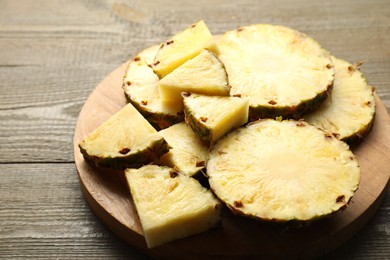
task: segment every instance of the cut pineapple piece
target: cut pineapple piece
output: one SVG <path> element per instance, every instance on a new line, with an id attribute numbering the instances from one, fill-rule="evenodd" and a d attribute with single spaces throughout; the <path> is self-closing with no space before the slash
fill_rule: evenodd
<path id="1" fill-rule="evenodd" d="M 182 99 L 181 92 L 189 92 L 210 95 L 225 96 L 229 95 L 230 87 L 228 84 L 228 80 L 225 68 L 218 58 L 211 52 L 207 50 L 203 50 L 200 54 L 186 62 L 164 78 L 160 80 L 159 87 L 160 95 L 164 101 L 174 103 L 182 103 Z"/>
<path id="2" fill-rule="evenodd" d="M 153 71 L 149 64 L 153 63 L 153 59 L 157 52 L 159 46 L 153 46 L 148 48 L 137 55 L 129 64 L 124 77 L 123 89 L 127 98 L 153 126 L 159 129 L 162 129 L 184 120 L 184 115 L 180 106 L 166 102 L 163 102 L 159 94 L 158 87 L 159 78 Z"/>
<path id="3" fill-rule="evenodd" d="M 196 56 L 204 49 L 208 49 L 218 54 L 218 49 L 208 28 L 204 21 L 200 21 L 192 25 L 188 28 L 180 32 L 167 41 L 162 45 L 155 58 L 153 64 L 153 68 L 157 75 L 162 78 L 184 63 L 186 61 Z"/>
<path id="4" fill-rule="evenodd" d="M 244 124 L 248 121 L 248 113 L 249 103 L 247 99 L 238 97 L 227 97 L 209 96 L 187 93 L 183 93 L 184 101 L 185 122 L 199 135 L 201 139 L 206 145 L 211 146 L 222 136 L 233 129 L 237 128 Z"/>
<path id="5" fill-rule="evenodd" d="M 190 176 L 194 175 L 204 168 L 208 159 L 209 153 L 208 149 L 203 145 L 197 134 L 195 134 L 193 130 L 183 122 L 182 122 L 165 129 L 159 132 L 164 138 L 168 143 L 171 148 L 169 152 L 165 154 L 160 158 L 159 163 L 163 165 L 169 166 L 179 170 L 182 173 Z"/>
<path id="6" fill-rule="evenodd" d="M 158 133 L 142 116 L 131 104 L 128 104 L 105 122 L 83 140 L 79 145 L 80 150 L 86 160 L 98 166 L 106 167 L 116 169 L 124 169 L 130 167 L 139 167 L 144 164 L 149 163 L 157 159 L 169 150 L 167 143 Z"/>
<path id="7" fill-rule="evenodd" d="M 370 130 L 374 120 L 375 112 L 375 100 L 372 87 L 368 85 L 366 80 L 360 71 L 358 65 L 353 65 L 343 60 L 332 57 L 335 68 L 335 78 L 332 93 L 329 98 L 324 101 L 316 111 L 305 116 L 305 120 L 311 124 L 333 134 L 342 140 L 351 143 L 359 140 L 365 136 Z"/>
<path id="8" fill-rule="evenodd" d="M 261 24 L 241 28 L 231 31 L 216 39 L 220 52 L 219 58 L 225 65 L 231 87 L 231 95 L 238 94 L 244 97 L 248 97 L 250 101 L 250 109 L 249 114 L 250 122 L 259 118 L 280 116 L 287 117 L 299 117 L 306 112 L 313 110 L 324 100 L 331 89 L 334 76 L 334 69 L 329 53 L 320 46 L 316 41 L 304 34 L 286 27 Z"/>
<path id="9" fill-rule="evenodd" d="M 177 172 L 170 168 L 152 165 L 148 165 L 137 169 L 127 169 L 125 173 L 133 200 L 141 222 L 145 239 L 148 247 L 150 248 L 161 245 L 168 242 L 195 234 L 203 232 L 215 226 L 220 220 L 220 204 L 210 191 L 201 186 L 196 180 L 186 175 Z"/>
<path id="10" fill-rule="evenodd" d="M 258 219 L 284 222 L 289 220 L 308 221 L 333 213 L 346 206 L 358 187 L 361 173 L 356 157 L 349 149 L 348 145 L 329 134 L 303 121 L 288 120 L 280 121 L 269 119 L 262 119 L 237 130 L 219 141 L 210 155 L 210 159 L 207 166 L 210 186 L 218 197 L 235 213 L 253 217 Z"/>

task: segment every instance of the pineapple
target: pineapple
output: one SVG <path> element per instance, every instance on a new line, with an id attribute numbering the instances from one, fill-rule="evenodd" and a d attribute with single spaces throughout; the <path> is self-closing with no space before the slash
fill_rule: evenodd
<path id="1" fill-rule="evenodd" d="M 370 131 L 373 124 L 375 113 L 375 100 L 372 87 L 368 85 L 366 80 L 359 69 L 359 64 L 352 65 L 346 61 L 332 57 L 335 68 L 335 77 L 333 89 L 330 98 L 326 99 L 316 111 L 304 116 L 305 120 L 311 124 L 333 134 L 342 140 L 351 144 L 359 140 Z"/>
<path id="2" fill-rule="evenodd" d="M 249 101 L 247 99 L 239 97 L 230 97 L 210 96 L 188 93 L 183 93 L 184 101 L 185 122 L 196 132 L 204 143 L 209 146 L 212 147 L 218 139 L 228 132 L 245 124 L 248 120 Z"/>
<path id="3" fill-rule="evenodd" d="M 171 148 L 170 151 L 162 156 L 159 161 L 160 164 L 169 166 L 174 168 L 186 175 L 193 176 L 205 167 L 207 162 L 209 153 L 208 150 L 202 143 L 198 136 L 194 133 L 192 129 L 183 122 L 174 125 L 159 132 L 162 137 L 166 140 Z"/>
<path id="4" fill-rule="evenodd" d="M 152 46 L 138 54 L 129 64 L 126 71 L 123 82 L 123 88 L 126 96 L 130 103 L 132 103 L 151 124 L 158 129 L 162 129 L 184 120 L 184 115 L 181 108 L 173 104 L 167 102 L 163 102 L 159 94 L 158 88 L 159 78 L 153 71 L 149 64 L 151 64 L 158 50 L 158 46 Z"/>
<path id="5" fill-rule="evenodd" d="M 230 87 L 228 84 L 228 79 L 225 68 L 215 54 L 207 50 L 203 50 L 200 54 L 189 60 L 159 81 L 159 91 L 162 99 L 167 102 L 182 104 L 181 92 L 190 92 L 202 94 L 224 96 L 229 96 Z"/>
<path id="6" fill-rule="evenodd" d="M 147 245 L 150 248 L 158 246 L 171 241 L 199 233 L 203 232 L 215 226 L 220 220 L 220 213 L 221 205 L 211 192 L 202 186 L 194 179 L 184 174 L 178 173 L 171 168 L 152 165 L 148 165 L 137 169 L 127 169 L 125 173 L 133 200 L 140 219 L 143 232 Z"/>
<path id="7" fill-rule="evenodd" d="M 219 57 L 225 65 L 231 87 L 231 95 L 237 94 L 249 98 L 250 106 L 249 117 L 252 122 L 259 118 L 280 116 L 287 117 L 299 117 L 308 111 L 314 110 L 328 95 L 331 90 L 334 77 L 334 69 L 330 54 L 311 38 L 304 34 L 286 27 L 263 24 L 259 24 L 240 28 L 236 30 L 227 32 L 223 36 L 216 38 L 220 53 Z"/>
<path id="8" fill-rule="evenodd" d="M 196 56 L 204 49 L 208 49 L 218 54 L 218 49 L 210 32 L 206 24 L 201 20 L 175 35 L 169 40 L 162 44 L 155 58 L 152 66 L 156 74 L 161 78 L 165 77 L 168 74 L 188 60 Z"/>
<path id="9" fill-rule="evenodd" d="M 157 159 L 162 155 L 168 152 L 169 148 L 165 140 L 159 134 L 142 116 L 131 104 L 128 104 L 96 129 L 83 140 L 79 145 L 80 150 L 86 160 L 98 166 L 106 167 L 116 169 L 122 169 L 134 167 L 139 167 L 144 164 L 149 163 Z"/>
<path id="10" fill-rule="evenodd" d="M 210 186 L 218 197 L 235 213 L 263 220 L 268 220 L 282 222 L 293 220 L 302 221 L 308 221 L 328 215 L 346 207 L 359 185 L 361 172 L 356 158 L 347 145 L 330 134 L 319 129 L 303 121 L 288 120 L 278 121 L 271 119 L 264 119 L 252 123 L 235 131 L 219 141 L 211 153 L 207 166 L 207 170 Z"/>

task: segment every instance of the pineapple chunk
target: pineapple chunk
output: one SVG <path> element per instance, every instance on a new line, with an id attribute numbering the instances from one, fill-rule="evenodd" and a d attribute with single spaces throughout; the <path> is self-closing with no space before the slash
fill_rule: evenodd
<path id="1" fill-rule="evenodd" d="M 316 111 L 305 116 L 305 120 L 311 124 L 337 136 L 338 138 L 351 144 L 352 143 L 361 139 L 369 132 L 373 123 L 375 115 L 375 100 L 372 87 L 368 85 L 366 80 L 360 71 L 358 65 L 353 65 L 343 60 L 332 57 L 335 68 L 335 77 L 333 89 L 330 98 L 326 99 Z"/>
<path id="2" fill-rule="evenodd" d="M 287 117 L 299 117 L 308 111 L 314 110 L 327 96 L 331 89 L 334 77 L 334 69 L 329 53 L 320 46 L 316 41 L 304 34 L 285 27 L 261 24 L 240 28 L 236 30 L 227 32 L 223 36 L 216 39 L 220 52 L 219 58 L 225 65 L 231 87 L 231 95 L 238 94 L 249 98 L 250 106 L 249 117 L 251 122 L 259 118 L 280 116 Z"/>
<path id="3" fill-rule="evenodd" d="M 157 75 L 162 78 L 184 63 L 186 61 L 196 56 L 204 49 L 208 49 L 218 54 L 218 49 L 210 32 L 206 24 L 202 20 L 192 25 L 188 28 L 180 32 L 164 43 L 162 44 L 160 49 L 155 57 L 153 64 L 153 68 Z"/>
<path id="4" fill-rule="evenodd" d="M 179 170 L 182 173 L 191 176 L 195 175 L 197 173 L 206 166 L 209 154 L 208 150 L 202 143 L 197 134 L 195 134 L 193 130 L 183 122 L 174 125 L 159 132 L 164 138 L 168 143 L 171 148 L 169 152 L 162 156 L 159 161 L 160 164 L 169 166 Z"/>
<path id="5" fill-rule="evenodd" d="M 177 172 L 170 168 L 153 165 L 148 165 L 137 169 L 127 169 L 125 173 L 133 200 L 141 222 L 146 243 L 149 248 L 155 247 L 171 241 L 199 233 L 203 232 L 215 226 L 220 220 L 220 204 L 210 191 L 203 187 L 194 179 L 186 175 Z"/>
<path id="6" fill-rule="evenodd" d="M 202 94 L 224 96 L 229 95 L 230 87 L 228 84 L 228 79 L 225 68 L 215 54 L 207 50 L 203 50 L 200 54 L 186 62 L 164 78 L 160 80 L 159 87 L 160 95 L 164 101 L 174 103 L 182 104 L 182 99 L 181 92 L 190 92 Z"/>
<path id="7" fill-rule="evenodd" d="M 308 221 L 333 213 L 345 207 L 351 199 L 359 184 L 361 172 L 356 158 L 347 145 L 333 136 L 303 121 L 288 120 L 280 121 L 269 119 L 262 119 L 239 129 L 220 140 L 210 155 L 210 159 L 207 166 L 210 186 L 218 197 L 235 213 L 259 219 L 284 222 L 289 220 Z"/>
<path id="8" fill-rule="evenodd" d="M 205 144 L 212 147 L 216 140 L 217 140 L 228 132 L 245 124 L 248 120 L 248 113 L 249 103 L 247 99 L 238 97 L 228 97 L 210 96 L 188 93 L 183 93 L 184 101 L 185 122 L 197 133 Z"/>
<path id="9" fill-rule="evenodd" d="M 148 48 L 137 55 L 129 64 L 124 77 L 123 86 L 124 91 L 127 98 L 154 127 L 162 129 L 184 120 L 184 115 L 180 106 L 166 102 L 163 102 L 160 96 L 158 89 L 159 78 L 158 77 L 149 66 L 153 61 L 153 59 L 157 52 L 159 46 L 153 46 Z"/>
<path id="10" fill-rule="evenodd" d="M 124 169 L 130 167 L 138 167 L 144 164 L 149 163 L 158 158 L 169 150 L 167 143 L 158 133 L 142 116 L 131 104 L 128 104 L 90 134 L 79 144 L 80 150 L 86 160 L 98 166 L 106 167 L 116 169 Z"/>

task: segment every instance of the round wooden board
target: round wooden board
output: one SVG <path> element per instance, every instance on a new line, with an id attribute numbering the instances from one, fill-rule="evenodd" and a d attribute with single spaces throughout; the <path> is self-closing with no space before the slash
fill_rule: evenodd
<path id="1" fill-rule="evenodd" d="M 382 102 L 376 97 L 377 107 L 375 124 L 370 134 L 353 151 L 357 156 L 362 172 L 361 184 L 350 204 L 346 209 L 330 217 L 303 227 L 294 227 L 290 225 L 263 223 L 241 217 L 235 216 L 226 210 L 223 213 L 222 226 L 204 233 L 179 240 L 151 249 L 147 248 L 142 233 L 140 223 L 131 198 L 123 172 L 97 168 L 86 163 L 79 151 L 78 143 L 97 127 L 125 105 L 126 101 L 122 88 L 122 80 L 127 64 L 123 64 L 104 79 L 92 93 L 86 102 L 79 116 L 75 131 L 74 142 L 74 155 L 82 189 L 86 200 L 93 211 L 115 234 L 130 244 L 149 255 L 157 257 L 216 258 L 236 257 L 291 258 L 307 258 L 316 257 L 334 249 L 349 239 L 361 228 L 365 225 L 378 209 L 383 198 L 390 177 L 390 118 Z"/>

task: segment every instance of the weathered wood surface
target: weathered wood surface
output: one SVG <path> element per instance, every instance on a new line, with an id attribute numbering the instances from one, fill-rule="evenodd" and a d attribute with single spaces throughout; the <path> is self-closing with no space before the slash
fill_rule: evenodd
<path id="1" fill-rule="evenodd" d="M 134 1 L 110 0 L 102 1 L 82 0 L 62 1 L 40 0 L 0 0 L 0 258 L 106 258 L 118 259 L 143 256 L 112 235 L 89 210 L 83 199 L 74 166 L 72 142 L 75 124 L 80 109 L 94 87 L 112 70 L 144 47 L 160 42 L 173 33 L 200 19 L 204 19 L 214 34 L 243 25 L 258 23 L 269 23 L 289 26 L 311 35 L 335 55 L 353 62 L 365 60 L 362 70 L 370 84 L 376 86 L 376 91 L 390 112 L 390 4 L 388 0 L 358 1 L 300 1 L 296 0 L 270 1 L 243 0 L 239 1 L 178 1 L 174 0 Z M 390 255 L 390 203 L 388 190 L 384 203 L 372 221 L 348 243 L 327 257 L 332 258 L 363 259 L 388 259 Z"/>

